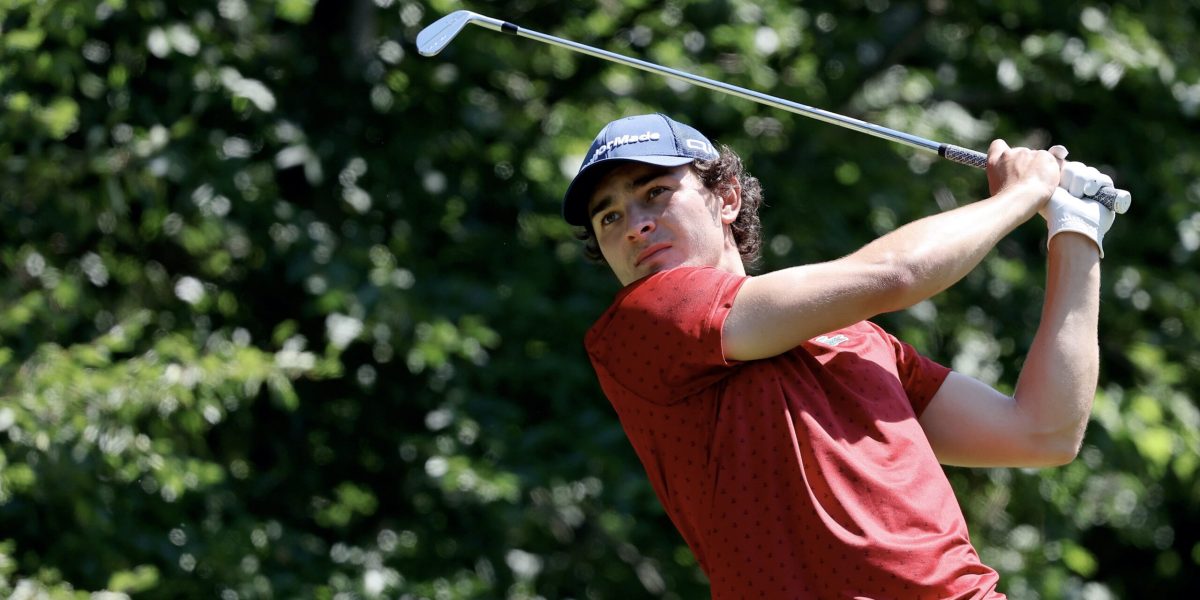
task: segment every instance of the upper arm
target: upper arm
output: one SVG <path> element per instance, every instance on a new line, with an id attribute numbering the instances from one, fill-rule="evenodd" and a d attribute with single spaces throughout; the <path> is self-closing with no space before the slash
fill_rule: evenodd
<path id="1" fill-rule="evenodd" d="M 918 420 L 941 464 L 978 467 L 997 466 L 1020 467 L 1037 467 L 1064 464 L 1074 456 L 1074 448 L 1065 447 L 1058 432 L 1041 431 L 1032 423 L 1015 398 L 1001 393 L 990 386 L 961 373 L 951 372 Z"/>
<path id="2" fill-rule="evenodd" d="M 901 307 L 898 292 L 907 282 L 905 271 L 894 264 L 861 260 L 852 255 L 835 261 L 789 268 L 749 278 L 739 290 L 725 322 L 723 332 L 723 350 L 726 358 L 732 360 L 754 360 L 778 355 L 811 338 Z"/>

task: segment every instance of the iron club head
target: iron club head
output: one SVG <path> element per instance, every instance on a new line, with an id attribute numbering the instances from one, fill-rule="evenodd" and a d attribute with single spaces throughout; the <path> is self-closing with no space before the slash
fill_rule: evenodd
<path id="1" fill-rule="evenodd" d="M 465 26 L 478 16 L 473 12 L 465 10 L 458 10 L 444 16 L 426 27 L 419 32 L 416 40 L 418 51 L 423 56 L 434 56 L 444 49 Z"/>

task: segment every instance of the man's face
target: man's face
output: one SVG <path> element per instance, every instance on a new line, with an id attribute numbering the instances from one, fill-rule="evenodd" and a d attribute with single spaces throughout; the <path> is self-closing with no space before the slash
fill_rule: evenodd
<path id="1" fill-rule="evenodd" d="M 678 266 L 718 266 L 732 236 L 727 227 L 737 217 L 736 202 L 726 201 L 707 188 L 689 165 L 662 167 L 631 162 L 615 168 L 599 182 L 589 202 L 588 213 L 600 250 L 622 285 L 626 285 L 651 274 Z"/>

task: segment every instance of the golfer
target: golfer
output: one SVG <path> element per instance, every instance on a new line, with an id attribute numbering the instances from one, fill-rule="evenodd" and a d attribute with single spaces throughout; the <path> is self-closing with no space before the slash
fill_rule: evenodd
<path id="1" fill-rule="evenodd" d="M 624 287 L 585 337 L 590 360 L 663 506 L 710 580 L 713 598 L 1000 598 L 997 572 L 982 563 L 968 536 L 964 517 L 940 465 L 1038 467 L 1068 463 L 1080 447 L 1095 391 L 1098 367 L 1097 324 L 1102 238 L 1114 219 L 1113 212 L 1080 197 L 1113 182 L 1082 163 L 1065 162 L 1065 148 L 1037 151 L 993 141 L 987 154 L 990 197 L 905 225 L 843 258 L 751 276 L 746 271 L 759 257 L 761 188 L 729 148 L 716 148 L 698 130 L 662 115 L 643 115 L 612 121 L 597 136 L 564 198 L 563 217 L 579 227 L 588 252 L 605 261 Z M 1040 213 L 1049 224 L 1048 273 L 1042 316 L 1012 397 L 930 360 L 867 319 L 922 302 L 960 280 L 1011 230 Z"/>

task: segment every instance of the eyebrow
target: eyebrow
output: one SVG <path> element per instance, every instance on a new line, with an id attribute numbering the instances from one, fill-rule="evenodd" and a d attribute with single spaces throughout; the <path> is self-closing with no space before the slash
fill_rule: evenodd
<path id="1" fill-rule="evenodd" d="M 632 181 L 628 188 L 631 189 L 636 189 L 657 178 L 670 172 L 673 169 L 666 167 L 656 167 L 646 174 Z M 600 199 L 592 209 L 590 209 L 588 214 L 589 220 L 593 219 L 596 215 L 610 207 L 612 203 L 611 195 Z"/>
<path id="2" fill-rule="evenodd" d="M 589 212 L 588 217 L 589 221 L 593 220 L 595 216 L 608 208 L 612 204 L 612 200 L 611 196 L 606 196 L 599 200 L 596 204 Z"/>

